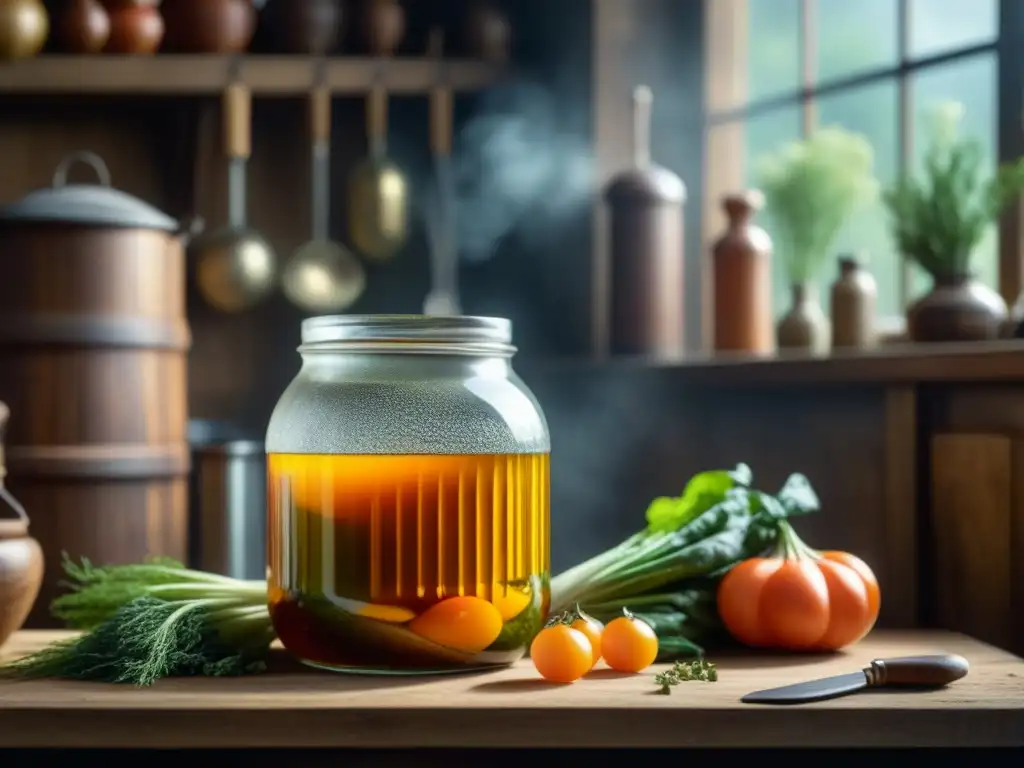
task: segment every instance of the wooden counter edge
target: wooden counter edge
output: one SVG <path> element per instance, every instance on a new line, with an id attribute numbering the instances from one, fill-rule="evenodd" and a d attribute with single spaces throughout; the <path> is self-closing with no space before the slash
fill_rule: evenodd
<path id="1" fill-rule="evenodd" d="M 817 707 L 655 708 L 590 707 L 578 709 L 535 705 L 495 708 L 454 707 L 445 709 L 386 707 L 341 708 L 271 707 L 259 702 L 237 709 L 214 709 L 109 707 L 90 709 L 87 690 L 80 701 L 4 707 L 0 713 L 0 748 L 338 748 L 548 748 L 552 747 L 649 748 L 811 747 L 826 748 L 871 747 L 1024 747 L 1024 697 L 979 706 L 967 698 L 952 697 L 940 707 L 916 708 Z M 961 653 L 966 644 L 976 647 L 983 664 L 1021 661 L 1012 655 L 952 632 L 880 632 L 876 635 L 883 644 L 887 638 L 940 636 L 939 643 Z M 25 633 L 13 639 L 18 648 L 30 649 L 67 633 Z"/>

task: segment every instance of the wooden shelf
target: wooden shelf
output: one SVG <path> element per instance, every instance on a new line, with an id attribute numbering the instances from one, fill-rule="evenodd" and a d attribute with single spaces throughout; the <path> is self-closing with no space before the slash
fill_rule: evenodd
<path id="1" fill-rule="evenodd" d="M 582 367 L 633 369 L 657 369 L 672 373 L 681 384 L 756 389 L 773 386 L 806 386 L 863 384 L 981 382 L 1024 383 L 1024 340 L 1001 340 L 989 342 L 907 345 L 888 347 L 862 353 L 837 351 L 823 357 L 785 356 L 762 359 L 743 356 L 699 356 L 677 360 L 666 360 L 641 357 L 613 357 L 599 360 L 587 359 L 542 359 L 517 363 L 517 370 L 539 365 L 556 371 L 559 367 Z"/>
<path id="2" fill-rule="evenodd" d="M 258 96 L 294 96 L 306 94 L 314 81 L 319 61 L 313 57 L 257 55 L 240 58 L 217 55 L 163 55 L 152 56 L 71 56 L 49 55 L 0 65 L 0 95 L 130 95 L 175 96 L 218 94 L 233 78 L 236 66 L 238 77 Z M 502 65 L 468 60 L 449 60 L 442 62 L 420 58 L 399 58 L 383 60 L 355 57 L 340 57 L 326 60 L 325 83 L 336 94 L 365 92 L 378 73 L 390 92 L 400 94 L 424 93 L 443 78 L 453 90 L 472 91 L 495 83 L 505 76 L 507 68 Z"/>

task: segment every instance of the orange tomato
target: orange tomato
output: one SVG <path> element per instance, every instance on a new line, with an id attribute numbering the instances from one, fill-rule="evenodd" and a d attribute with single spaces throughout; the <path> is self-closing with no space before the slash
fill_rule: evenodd
<path id="1" fill-rule="evenodd" d="M 592 651 L 592 666 L 595 665 L 602 655 L 602 647 L 601 640 L 604 629 L 604 625 L 600 622 L 582 612 L 578 611 L 577 616 L 569 626 L 574 629 L 582 633 L 587 639 L 590 644 Z"/>
<path id="2" fill-rule="evenodd" d="M 786 523 L 780 523 L 779 550 L 767 557 L 750 559 L 739 564 L 726 574 L 719 586 L 717 600 L 719 615 L 732 636 L 745 645 L 801 651 L 836 650 L 862 639 L 874 626 L 880 610 L 880 591 L 874 574 L 863 561 L 848 553 L 833 551 L 819 553 L 809 549 Z"/>
<path id="3" fill-rule="evenodd" d="M 608 667 L 620 672 L 633 673 L 639 672 L 653 664 L 658 654 L 658 641 L 656 633 L 650 625 L 625 611 L 624 615 L 613 620 L 605 627 L 601 637 L 601 650 Z"/>
<path id="4" fill-rule="evenodd" d="M 446 599 L 430 607 L 406 625 L 411 631 L 424 638 L 440 645 L 467 653 L 477 653 L 489 647 L 498 637 L 504 625 L 499 610 L 490 602 L 481 598 L 469 596 L 460 596 Z"/>
<path id="5" fill-rule="evenodd" d="M 593 652 L 589 639 L 580 631 L 560 622 L 544 628 L 533 640 L 530 650 L 530 655 L 534 665 L 541 676 L 552 682 L 571 683 L 584 676 L 593 666 Z"/>

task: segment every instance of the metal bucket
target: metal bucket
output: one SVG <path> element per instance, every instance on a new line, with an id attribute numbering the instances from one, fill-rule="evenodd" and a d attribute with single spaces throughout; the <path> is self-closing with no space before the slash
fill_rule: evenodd
<path id="1" fill-rule="evenodd" d="M 190 556 L 192 567 L 240 579 L 261 580 L 266 577 L 266 460 L 263 443 L 251 440 L 232 440 L 221 443 L 203 444 L 194 447 L 194 500 L 191 519 Z"/>

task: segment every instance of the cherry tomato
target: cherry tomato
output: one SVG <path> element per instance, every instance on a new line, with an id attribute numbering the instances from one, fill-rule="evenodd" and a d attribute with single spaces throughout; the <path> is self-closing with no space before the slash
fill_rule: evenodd
<path id="1" fill-rule="evenodd" d="M 571 622 L 570 626 L 584 635 L 590 643 L 592 651 L 592 666 L 596 664 L 600 659 L 602 655 L 601 644 L 601 639 L 604 629 L 604 625 L 592 617 L 585 614 L 581 614 L 576 619 Z"/>
<path id="2" fill-rule="evenodd" d="M 530 651 L 531 658 L 539 674 L 550 682 L 571 683 L 584 676 L 593 667 L 593 652 L 588 637 L 578 630 L 562 624 L 555 624 L 543 629 L 533 640 Z"/>
<path id="3" fill-rule="evenodd" d="M 469 653 L 476 653 L 482 651 L 492 644 L 500 634 L 503 624 L 499 610 L 489 601 L 474 596 L 460 596 L 446 599 L 432 606 L 411 621 L 407 626 L 413 632 L 439 645 Z"/>
<path id="4" fill-rule="evenodd" d="M 656 633 L 650 625 L 630 614 L 625 615 L 615 619 L 606 626 L 601 636 L 601 650 L 608 667 L 620 672 L 633 673 L 639 672 L 653 664 L 656 659 L 658 651 L 658 641 Z"/>

